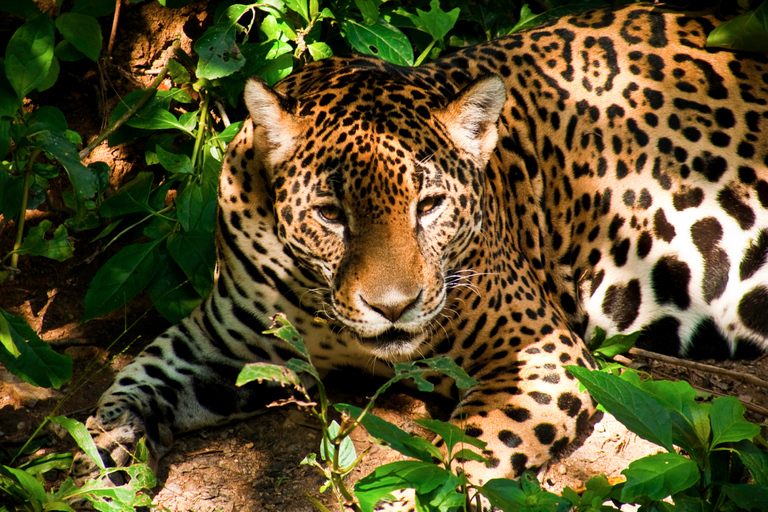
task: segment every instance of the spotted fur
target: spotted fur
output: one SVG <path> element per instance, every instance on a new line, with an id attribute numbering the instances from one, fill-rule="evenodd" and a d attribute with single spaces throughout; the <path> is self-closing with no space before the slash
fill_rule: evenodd
<path id="1" fill-rule="evenodd" d="M 565 449 L 595 410 L 563 365 L 594 365 L 583 344 L 599 325 L 610 334 L 641 330 L 641 345 L 663 353 L 723 357 L 768 349 L 768 137 L 768 62 L 765 57 L 704 49 L 705 36 L 719 22 L 711 17 L 696 18 L 650 6 L 634 5 L 617 11 L 596 10 L 463 50 L 419 68 L 401 68 L 369 57 L 335 57 L 307 66 L 272 89 L 256 79 L 247 84 L 245 98 L 252 116 L 229 148 L 221 178 L 217 229 L 218 269 L 215 290 L 191 316 L 166 331 L 118 375 L 88 426 L 104 431 L 98 441 L 115 458 L 125 458 L 107 436 L 114 434 L 127 444 L 146 431 L 156 458 L 166 450 L 167 432 L 192 429 L 255 410 L 278 391 L 267 386 L 234 388 L 235 377 L 246 361 L 282 361 L 295 355 L 288 346 L 262 334 L 274 312 L 284 312 L 306 339 L 315 364 L 329 370 L 354 366 L 380 375 L 389 375 L 391 362 L 435 355 L 449 355 L 480 383 L 460 395 L 453 421 L 488 443 L 489 466 L 467 461 L 465 470 L 478 482 L 500 476 L 517 476 Z M 450 379 L 434 377 L 439 394 L 457 396 Z"/>

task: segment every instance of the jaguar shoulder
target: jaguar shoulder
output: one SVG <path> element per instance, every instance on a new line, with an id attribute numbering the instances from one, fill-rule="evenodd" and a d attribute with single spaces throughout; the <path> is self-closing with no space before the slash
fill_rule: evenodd
<path id="1" fill-rule="evenodd" d="M 705 35 L 719 22 L 711 17 L 694 18 L 649 6 L 635 5 L 616 11 L 592 11 L 458 52 L 419 68 L 401 68 L 369 57 L 337 57 L 310 64 L 272 89 L 255 78 L 247 85 L 245 99 L 252 116 L 229 148 L 221 178 L 217 230 L 218 267 L 214 291 L 190 317 L 170 328 L 119 374 L 89 425 L 102 430 L 98 441 L 118 463 L 127 459 L 109 435 L 119 431 L 123 445 L 146 432 L 156 459 L 166 450 L 162 432 L 188 430 L 253 411 L 279 391 L 265 386 L 235 388 L 235 376 L 245 363 L 260 360 L 282 362 L 294 355 L 290 347 L 263 335 L 272 314 L 283 311 L 304 336 L 315 363 L 329 370 L 355 366 L 387 376 L 392 362 L 434 355 L 450 356 L 480 383 L 460 396 L 453 421 L 488 443 L 489 465 L 467 462 L 466 471 L 476 480 L 517 475 L 563 451 L 594 414 L 595 407 L 563 365 L 594 365 L 583 343 L 599 325 L 610 334 L 641 330 L 641 344 L 664 353 L 721 357 L 767 350 L 768 340 L 768 196 L 768 59 L 704 48 Z M 438 393 L 455 396 L 451 380 L 436 379 Z"/>

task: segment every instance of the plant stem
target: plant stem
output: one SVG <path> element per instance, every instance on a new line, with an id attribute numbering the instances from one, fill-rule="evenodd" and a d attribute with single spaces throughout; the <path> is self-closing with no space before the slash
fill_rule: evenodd
<path id="1" fill-rule="evenodd" d="M 13 249 L 13 253 L 11 257 L 11 268 L 16 269 L 18 266 L 18 260 L 19 256 L 18 252 L 23 240 L 23 235 L 28 198 L 29 184 L 29 179 L 32 173 L 32 167 L 39 156 L 44 151 L 37 147 L 31 155 L 24 169 L 24 177 L 22 193 L 22 202 L 17 223 L 17 229 L 16 238 Z"/>
<path id="2" fill-rule="evenodd" d="M 429 53 L 435 45 L 436 41 L 434 38 L 432 41 L 425 50 L 421 53 L 417 59 L 414 64 L 414 67 L 421 65 L 426 58 L 429 54 Z"/>
<path id="3" fill-rule="evenodd" d="M 196 138 L 191 161 L 191 165 L 194 171 L 205 132 L 207 128 L 208 110 L 211 95 L 205 94 L 203 105 L 200 112 L 200 119 L 198 127 L 198 132 Z"/>
<path id="4" fill-rule="evenodd" d="M 103 132 L 92 142 L 78 154 L 81 160 L 87 158 L 92 151 L 127 121 L 150 100 L 163 80 L 164 80 L 168 70 L 168 63 L 165 64 L 149 87 L 135 104 L 128 109 L 120 118 Z M 180 46 L 180 42 L 177 38 L 170 49 L 171 57 Z"/>

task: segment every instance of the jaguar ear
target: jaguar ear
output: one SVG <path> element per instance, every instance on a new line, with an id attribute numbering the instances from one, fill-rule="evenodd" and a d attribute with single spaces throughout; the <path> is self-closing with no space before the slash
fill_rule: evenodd
<path id="1" fill-rule="evenodd" d="M 507 98 L 505 83 L 498 75 L 486 75 L 476 80 L 463 89 L 449 104 L 436 113 L 436 117 L 443 123 L 456 146 L 470 153 L 479 161 L 485 164 L 488 160 L 497 143 L 498 137 L 496 125 Z"/>
<path id="2" fill-rule="evenodd" d="M 276 91 L 270 87 L 260 78 L 251 77 L 245 85 L 244 99 L 254 124 L 254 141 L 255 149 L 272 163 L 278 162 L 294 149 L 298 138 L 303 133 L 303 128 L 298 116 L 294 115 L 296 101 L 289 97 Z"/>

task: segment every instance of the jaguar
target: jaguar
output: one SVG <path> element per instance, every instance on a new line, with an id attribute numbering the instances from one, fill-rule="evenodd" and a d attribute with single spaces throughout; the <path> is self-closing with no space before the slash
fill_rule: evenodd
<path id="1" fill-rule="evenodd" d="M 616 10 L 591 10 L 456 52 L 419 67 L 401 67 L 368 56 L 338 56 L 310 64 L 271 88 L 260 79 L 249 80 L 243 97 L 251 115 L 228 148 L 220 181 L 216 232 L 217 264 L 214 290 L 190 316 L 165 331 L 116 376 L 87 425 L 112 463 L 125 464 L 140 438 L 147 436 L 152 462 L 166 454 L 173 434 L 250 414 L 279 395 L 281 388 L 264 384 L 235 387 L 236 376 L 247 362 L 284 362 L 297 354 L 288 344 L 265 334 L 275 313 L 284 313 L 305 339 L 315 364 L 321 369 L 391 375 L 392 363 L 442 355 L 451 358 L 479 383 L 460 393 L 448 377 L 433 376 L 436 393 L 455 400 L 452 421 L 486 443 L 486 463 L 465 461 L 463 470 L 475 481 L 518 476 L 568 449 L 579 432 L 588 428 L 596 406 L 564 366 L 595 367 L 584 343 L 601 327 L 608 335 L 640 331 L 639 345 L 658 352 L 697 358 L 749 356 L 768 348 L 768 58 L 706 47 L 706 36 L 722 21 L 711 15 L 692 15 L 655 5 L 636 4 Z M 94 467 L 81 455 L 74 466 L 81 475 Z"/>

